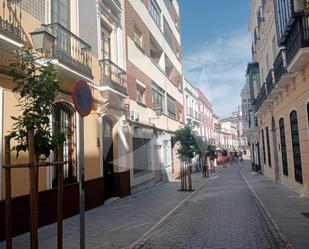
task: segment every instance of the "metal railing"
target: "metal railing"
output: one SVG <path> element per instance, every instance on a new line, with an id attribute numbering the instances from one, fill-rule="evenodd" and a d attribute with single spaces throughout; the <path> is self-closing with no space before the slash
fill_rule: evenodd
<path id="1" fill-rule="evenodd" d="M 275 83 L 277 84 L 285 73 L 287 72 L 286 68 L 285 57 L 284 59 L 285 54 L 285 50 L 281 50 L 276 58 L 274 62 L 274 75 Z"/>
<path id="2" fill-rule="evenodd" d="M 254 102 L 254 108 L 256 112 L 258 111 L 266 99 L 267 98 L 266 83 L 264 83 L 261 88 L 257 97 Z"/>
<path id="3" fill-rule="evenodd" d="M 267 91 L 267 95 L 269 95 L 274 87 L 274 83 L 275 84 L 273 73 L 274 71 L 275 70 L 271 69 L 268 74 L 266 78 L 266 85 Z"/>
<path id="4" fill-rule="evenodd" d="M 91 63 L 91 56 L 90 54 L 91 50 L 91 46 L 81 39 L 81 38 L 74 34 L 68 29 L 62 25 L 58 23 L 53 23 L 51 24 L 45 25 L 50 29 L 52 33 L 56 38 L 52 51 L 52 56 L 62 62 L 68 65 L 76 70 L 81 72 L 89 76 L 92 76 Z"/>
<path id="5" fill-rule="evenodd" d="M 294 18 L 293 22 L 289 30 L 285 42 L 284 40 L 284 44 L 286 47 L 286 57 L 287 65 L 289 65 L 299 50 L 304 47 L 309 47 L 309 25 L 308 14 L 301 12 L 301 13 L 296 15 Z"/>
<path id="6" fill-rule="evenodd" d="M 117 91 L 123 94 L 127 95 L 126 76 L 126 72 L 121 68 L 110 60 L 108 59 L 104 59 L 100 61 L 101 71 L 101 77 L 100 82 L 101 86 L 108 86 Z"/>
<path id="7" fill-rule="evenodd" d="M 22 41 L 21 22 L 22 15 L 21 12 L 21 0 L 0 0 L 0 7 L 2 7 L 2 11 L 0 13 L 0 33 L 1 33 L 8 37 L 18 41 Z"/>

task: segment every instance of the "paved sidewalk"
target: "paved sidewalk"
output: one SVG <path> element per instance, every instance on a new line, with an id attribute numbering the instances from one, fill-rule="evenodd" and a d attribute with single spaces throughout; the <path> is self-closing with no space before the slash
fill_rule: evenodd
<path id="1" fill-rule="evenodd" d="M 273 220 L 278 225 L 280 229 L 295 249 L 309 249 L 309 217 L 305 217 L 303 213 L 309 214 L 309 200 L 299 197 L 298 194 L 275 182 L 261 175 L 251 171 L 250 166 L 249 166 L 242 170 L 243 175 L 247 180 L 264 205 Z"/>
<path id="2" fill-rule="evenodd" d="M 125 198 L 119 199 L 107 205 L 86 212 L 86 248 L 92 249 L 105 248 L 110 249 L 125 248 L 141 237 L 146 232 L 175 207 L 191 194 L 191 192 L 179 192 L 180 182 L 172 182 L 159 185 L 155 187 Z M 64 244 L 63 248 L 68 249 L 79 248 L 79 216 L 75 216 L 64 221 Z M 56 249 L 56 225 L 53 224 L 39 229 L 39 248 L 52 249 Z M 13 243 L 13 248 L 20 249 L 30 249 L 29 233 L 14 238 Z M 192 175 L 193 187 L 196 189 L 206 181 L 201 172 Z M 0 248 L 5 248 L 5 243 L 0 243 Z"/>
<path id="3" fill-rule="evenodd" d="M 219 167 L 217 176 L 211 179 L 193 196 L 184 203 L 177 211 L 158 226 L 147 236 L 141 238 L 138 244 L 135 244 L 134 249 L 240 249 L 276 249 L 287 248 L 285 243 L 280 238 L 277 232 L 269 221 L 265 217 L 260 207 L 255 200 L 246 183 L 240 175 L 240 171 L 245 164 L 235 164 L 226 168 Z"/>

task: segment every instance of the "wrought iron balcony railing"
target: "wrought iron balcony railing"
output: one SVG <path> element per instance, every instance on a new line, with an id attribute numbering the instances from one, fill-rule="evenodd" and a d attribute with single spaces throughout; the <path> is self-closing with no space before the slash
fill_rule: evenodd
<path id="1" fill-rule="evenodd" d="M 56 38 L 52 51 L 52 57 L 56 58 L 61 62 L 78 71 L 88 76 L 92 77 L 91 62 L 91 57 L 90 52 L 92 47 L 84 41 L 61 24 L 57 23 L 53 23 L 46 26 L 50 29 L 52 33 Z"/>
<path id="2" fill-rule="evenodd" d="M 289 30 L 286 38 L 284 42 L 284 44 L 286 48 L 286 57 L 287 65 L 289 65 L 297 53 L 300 49 L 305 47 L 309 47 L 309 19 L 308 14 L 301 12 L 300 14 L 296 14 L 296 15 L 292 24 Z"/>
<path id="3" fill-rule="evenodd" d="M 100 82 L 101 86 L 108 86 L 114 90 L 115 90 L 125 95 L 127 95 L 126 76 L 126 72 L 121 68 L 110 60 L 109 59 L 105 59 L 100 61 L 101 71 L 101 77 Z"/>
<path id="4" fill-rule="evenodd" d="M 22 41 L 21 22 L 22 15 L 21 14 L 21 0 L 0 0 L 0 7 L 2 7 L 2 11 L 0 13 L 0 33 L 8 37 L 17 41 Z"/>
<path id="5" fill-rule="evenodd" d="M 271 69 L 268 74 L 266 78 L 266 85 L 267 91 L 267 95 L 269 95 L 274 87 L 275 83 L 273 73 L 274 75 L 274 71 L 275 70 Z"/>
<path id="6" fill-rule="evenodd" d="M 281 79 L 283 75 L 287 72 L 286 68 L 285 57 L 284 59 L 285 53 L 284 55 L 285 51 L 283 50 L 281 50 L 276 58 L 274 62 L 274 72 L 275 84 L 277 84 Z"/>
<path id="7" fill-rule="evenodd" d="M 266 99 L 267 97 L 266 87 L 266 83 L 264 83 L 260 90 L 260 91 L 257 97 L 254 102 L 254 107 L 256 112 L 258 111 Z"/>

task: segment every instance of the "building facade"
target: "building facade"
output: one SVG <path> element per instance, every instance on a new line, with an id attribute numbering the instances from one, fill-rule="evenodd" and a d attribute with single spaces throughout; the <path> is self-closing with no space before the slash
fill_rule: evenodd
<path id="1" fill-rule="evenodd" d="M 85 80 L 91 88 L 94 102 L 90 115 L 84 118 L 84 137 L 86 205 L 87 209 L 102 205 L 106 199 L 116 196 L 125 196 L 166 179 L 171 179 L 178 174 L 179 164 L 176 153 L 171 141 L 174 131 L 182 126 L 184 120 L 182 71 L 181 54 L 179 8 L 177 1 L 93 0 L 31 0 L 11 1 L 1 0 L 0 45 L 0 133 L 2 140 L 0 144 L 0 206 L 4 207 L 5 183 L 2 167 L 4 163 L 4 137 L 12 128 L 13 121 L 11 115 L 20 113 L 16 96 L 12 91 L 14 86 L 12 80 L 8 75 L 10 62 L 14 59 L 13 50 L 29 47 L 33 48 L 31 33 L 42 25 L 56 37 L 53 47 L 48 55 L 61 77 L 61 88 L 54 103 L 51 124 L 52 130 L 67 131 L 68 139 L 64 146 L 64 183 L 64 209 L 67 217 L 78 213 L 79 168 L 81 163 L 78 158 L 80 147 L 80 131 L 79 115 L 73 106 L 72 91 L 76 81 Z M 39 200 L 47 200 L 39 203 L 40 214 L 39 219 L 39 226 L 54 222 L 56 218 L 56 194 L 57 171 L 50 166 L 39 170 Z M 25 207 L 28 203 L 29 181 L 27 169 L 12 170 L 12 183 L 13 205 L 18 200 L 13 214 L 19 222 L 19 226 L 14 226 L 14 235 L 22 233 L 29 216 Z M 12 163 L 23 163 L 28 161 L 27 153 L 21 153 L 17 159 L 12 153 Z M 47 160 L 54 161 L 58 156 L 53 153 Z M 1 227 L 4 227 L 4 213 L 1 212 Z M 43 206 L 53 207 L 50 214 Z M 4 229 L 0 233 L 0 239 L 4 239 Z"/>
<path id="2" fill-rule="evenodd" d="M 162 0 L 145 0 L 141 1 L 129 0 L 124 2 L 125 23 L 126 61 L 127 67 L 128 89 L 130 111 L 129 134 L 129 147 L 133 148 L 127 155 L 127 161 L 131 171 L 131 186 L 133 192 L 155 184 L 163 179 L 171 179 L 179 174 L 179 161 L 176 155 L 176 149 L 172 143 L 173 132 L 183 125 L 184 120 L 183 95 L 182 54 L 179 28 L 180 22 L 178 1 Z"/>
<path id="3" fill-rule="evenodd" d="M 253 38 L 253 62 L 259 63 L 260 88 L 254 102 L 254 108 L 258 119 L 261 166 L 263 174 L 270 178 L 275 180 L 304 196 L 309 196 L 309 127 L 309 105 L 308 62 L 308 54 L 309 38 L 308 34 L 309 20 L 305 10 L 304 1 L 290 0 L 284 1 L 274 0 L 263 1 L 252 1 L 252 7 L 249 27 Z"/>
<path id="4" fill-rule="evenodd" d="M 213 130 L 214 130 L 213 123 L 213 110 L 212 105 L 204 93 L 200 88 L 197 88 L 198 96 L 198 107 L 200 115 L 200 136 L 210 143 L 215 145 Z"/>
<path id="5" fill-rule="evenodd" d="M 184 94 L 185 114 L 185 124 L 188 125 L 192 126 L 194 131 L 198 134 L 201 135 L 200 131 L 200 127 L 201 117 L 199 107 L 199 97 L 198 92 L 194 86 L 185 78 L 184 79 Z"/>

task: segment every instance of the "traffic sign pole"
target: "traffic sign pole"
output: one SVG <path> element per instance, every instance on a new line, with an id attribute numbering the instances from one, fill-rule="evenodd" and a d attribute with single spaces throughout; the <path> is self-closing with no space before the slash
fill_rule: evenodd
<path id="1" fill-rule="evenodd" d="M 80 197 L 79 201 L 80 211 L 80 249 L 85 249 L 85 191 L 84 170 L 84 122 L 83 118 L 80 114 L 79 117 L 79 153 L 78 157 L 79 161 L 79 176 L 80 180 L 79 189 Z"/>
<path id="2" fill-rule="evenodd" d="M 84 168 L 84 122 L 83 118 L 90 114 L 92 108 L 93 100 L 92 94 L 87 82 L 82 80 L 78 80 L 75 85 L 72 94 L 74 106 L 79 114 L 78 121 L 79 128 L 78 135 L 79 139 L 78 144 L 79 145 L 78 150 L 79 175 L 79 190 L 80 196 L 79 200 L 80 224 L 80 249 L 85 249 L 85 191 Z"/>

